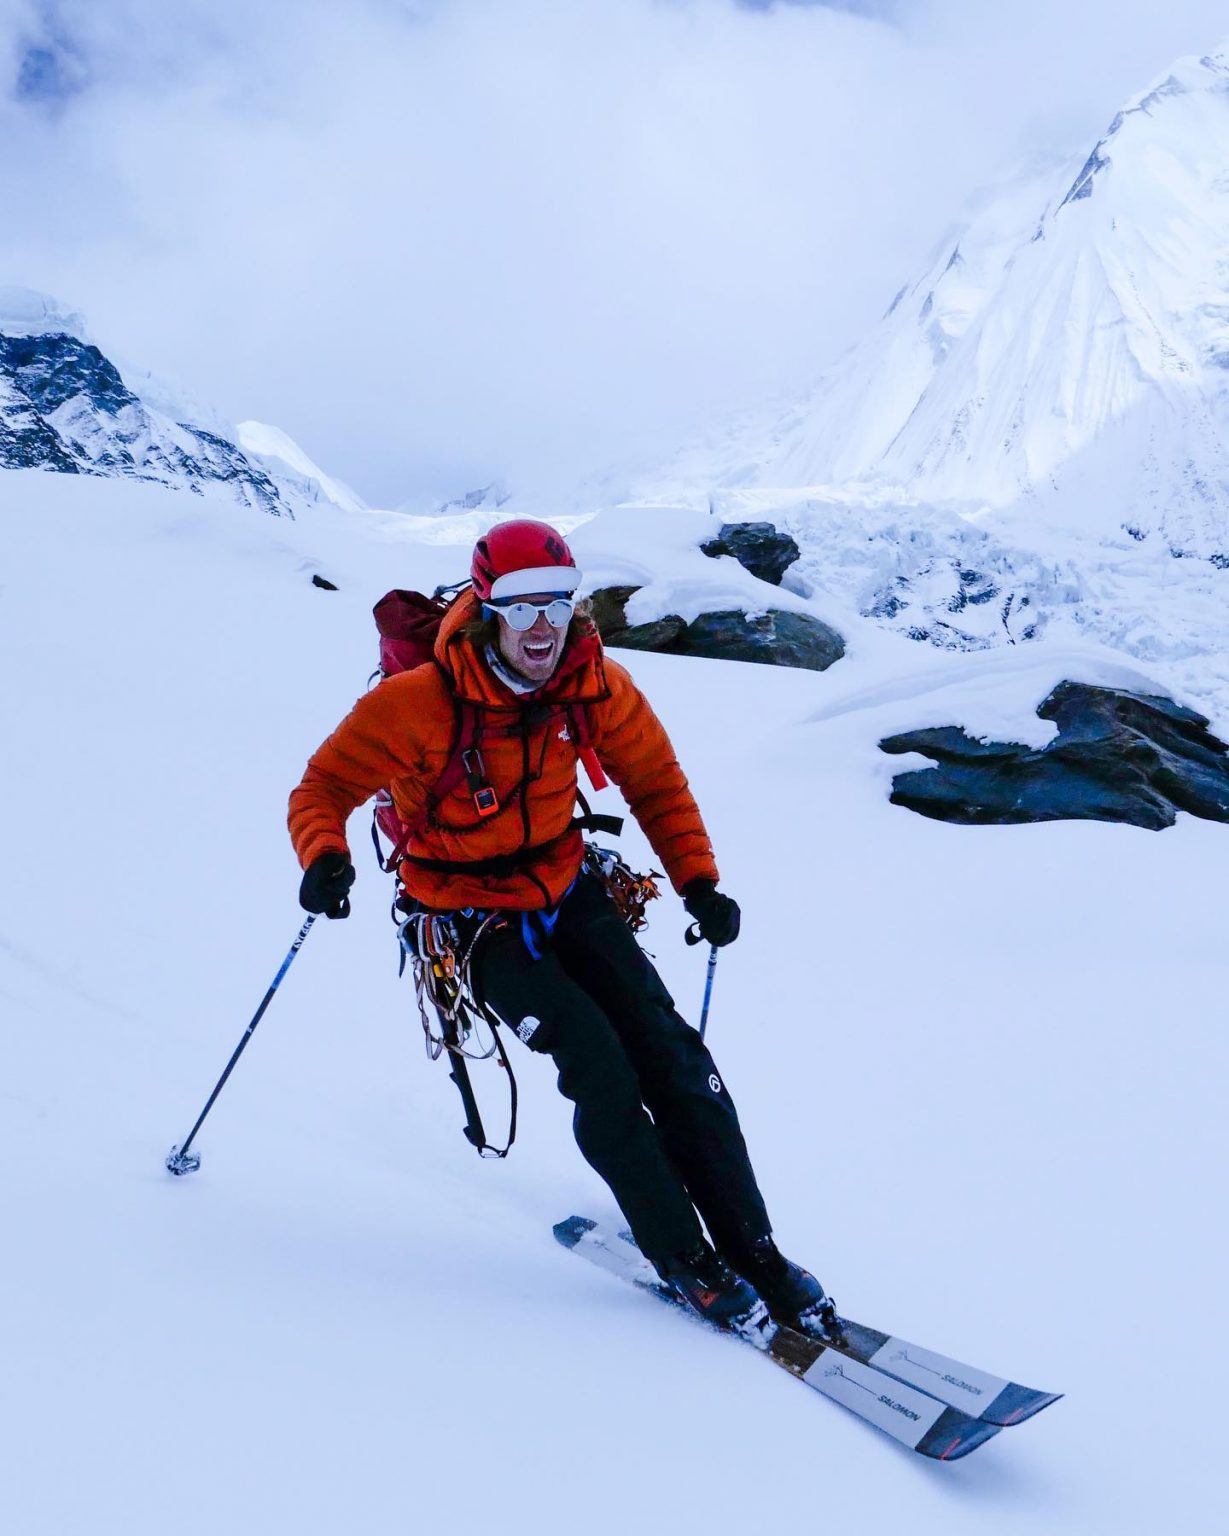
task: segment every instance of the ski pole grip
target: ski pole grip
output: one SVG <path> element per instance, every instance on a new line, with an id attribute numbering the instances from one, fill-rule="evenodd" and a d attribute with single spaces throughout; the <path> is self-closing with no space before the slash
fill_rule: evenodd
<path id="1" fill-rule="evenodd" d="M 694 946 L 703 942 L 703 936 L 698 922 L 690 926 L 685 933 L 685 941 L 688 946 Z"/>

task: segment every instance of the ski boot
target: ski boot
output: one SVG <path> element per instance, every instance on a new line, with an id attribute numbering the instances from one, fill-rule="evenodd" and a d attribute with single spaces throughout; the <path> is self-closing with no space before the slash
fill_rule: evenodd
<path id="1" fill-rule="evenodd" d="M 753 1285 L 776 1323 L 820 1339 L 833 1337 L 839 1333 L 840 1321 L 834 1304 L 814 1275 L 784 1257 L 770 1235 L 765 1235 L 728 1256 L 738 1272 Z"/>
<path id="2" fill-rule="evenodd" d="M 736 1333 L 758 1347 L 765 1348 L 773 1331 L 767 1306 L 750 1284 L 736 1273 L 703 1239 L 694 1249 L 656 1266 L 661 1277 L 690 1308 L 706 1321 L 719 1328 Z"/>

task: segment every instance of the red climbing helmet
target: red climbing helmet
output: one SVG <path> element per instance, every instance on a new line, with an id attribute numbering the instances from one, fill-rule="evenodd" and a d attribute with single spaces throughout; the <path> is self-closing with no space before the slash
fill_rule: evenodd
<path id="1" fill-rule="evenodd" d="M 482 602 L 499 601 L 539 592 L 571 594 L 580 585 L 581 575 L 565 539 L 550 525 L 530 519 L 519 519 L 498 524 L 478 541 L 474 550 L 471 570 L 474 592 Z"/>

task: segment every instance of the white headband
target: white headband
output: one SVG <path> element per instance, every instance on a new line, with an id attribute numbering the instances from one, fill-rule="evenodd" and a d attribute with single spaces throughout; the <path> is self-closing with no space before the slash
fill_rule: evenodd
<path id="1" fill-rule="evenodd" d="M 575 566 L 550 566 L 532 568 L 511 572 L 497 578 L 492 585 L 489 601 L 498 601 L 525 596 L 536 593 L 551 593 L 572 594 L 582 581 L 582 573 Z"/>

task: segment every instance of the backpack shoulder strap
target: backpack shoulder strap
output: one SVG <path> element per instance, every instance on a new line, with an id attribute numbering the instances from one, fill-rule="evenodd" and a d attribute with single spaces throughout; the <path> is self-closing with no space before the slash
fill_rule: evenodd
<path id="1" fill-rule="evenodd" d="M 426 811 L 423 820 L 470 774 L 466 759 L 478 746 L 481 735 L 481 711 L 473 704 L 458 697 L 448 689 L 454 708 L 454 728 L 452 744 L 448 759 L 442 772 L 428 794 Z"/>
<path id="2" fill-rule="evenodd" d="M 572 732 L 577 745 L 577 754 L 595 792 L 608 787 L 609 782 L 592 745 L 592 730 L 587 706 L 583 703 L 566 707 Z"/>
<path id="3" fill-rule="evenodd" d="M 437 669 L 437 674 L 453 704 L 454 724 L 451 749 L 443 770 L 429 791 L 423 810 L 413 823 L 406 824 L 391 853 L 385 858 L 381 850 L 376 825 L 372 829 L 373 840 L 382 869 L 390 873 L 397 870 L 414 836 L 422 830 L 439 804 L 470 772 L 467 762 L 469 755 L 477 746 L 481 733 L 480 712 L 475 706 L 455 696 L 447 685 L 447 677 L 443 667 L 434 658 L 429 664 Z"/>
<path id="4" fill-rule="evenodd" d="M 566 707 L 571 731 L 577 747 L 578 760 L 582 763 L 594 790 L 600 790 L 608 786 L 609 782 L 592 745 L 592 734 L 587 705 L 581 704 Z M 578 782 L 576 794 L 581 813 L 573 817 L 569 827 L 587 832 L 600 832 L 615 836 L 620 835 L 624 824 L 624 817 L 593 812 Z"/>

